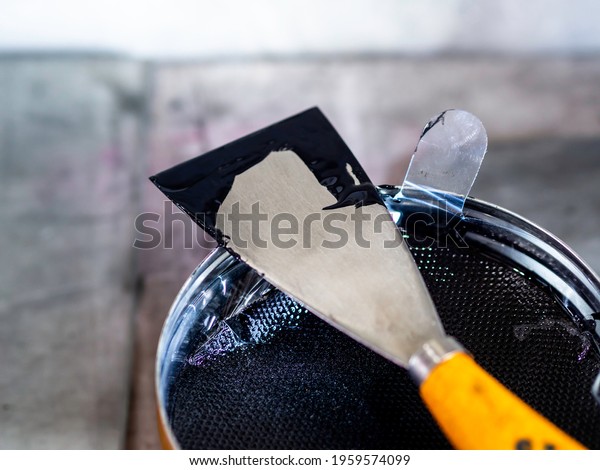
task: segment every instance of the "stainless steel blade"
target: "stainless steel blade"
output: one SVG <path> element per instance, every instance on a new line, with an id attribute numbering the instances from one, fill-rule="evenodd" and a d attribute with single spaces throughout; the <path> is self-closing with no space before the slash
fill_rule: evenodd
<path id="1" fill-rule="evenodd" d="M 443 112 L 429 121 L 423 131 L 412 158 L 401 191 L 405 197 L 417 198 L 423 203 L 432 203 L 449 211 L 460 213 L 478 173 L 487 149 L 487 133 L 481 121 L 475 115 L 463 110 L 451 109 Z"/>
<path id="2" fill-rule="evenodd" d="M 362 343 L 406 368 L 409 358 L 427 341 L 441 339 L 445 336 L 430 296 L 409 251 L 384 205 L 377 203 L 357 207 L 353 205 L 335 208 L 336 198 L 320 183 L 302 160 L 291 150 L 270 153 L 264 160 L 235 177 L 232 187 L 219 208 L 216 225 L 227 241 L 227 247 L 277 287 L 295 298 L 316 314 Z M 285 227 L 285 236 L 281 236 L 280 227 Z M 345 169 L 352 175 L 350 165 Z"/>

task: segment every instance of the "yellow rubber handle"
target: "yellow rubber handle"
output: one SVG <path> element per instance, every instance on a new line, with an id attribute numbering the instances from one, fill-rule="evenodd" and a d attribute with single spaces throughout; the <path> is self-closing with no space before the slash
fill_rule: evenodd
<path id="1" fill-rule="evenodd" d="M 454 447 L 460 449 L 583 449 L 584 447 L 526 404 L 480 367 L 471 357 L 464 353 L 456 353 L 433 369 L 430 374 L 421 385 L 420 392 L 423 400 Z"/>

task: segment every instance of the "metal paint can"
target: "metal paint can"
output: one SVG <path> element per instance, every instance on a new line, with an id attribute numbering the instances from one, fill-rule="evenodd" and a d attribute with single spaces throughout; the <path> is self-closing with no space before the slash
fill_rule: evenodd
<path id="1" fill-rule="evenodd" d="M 426 205 L 417 198 L 402 198 L 399 187 L 380 187 L 380 193 L 405 237 L 431 291 L 445 327 L 474 353 L 486 368 L 510 388 L 556 423 L 589 447 L 600 448 L 600 280 L 572 250 L 550 233 L 509 211 L 473 198 L 467 198 L 462 214 L 453 216 Z M 174 301 L 161 333 L 156 361 L 156 389 L 161 437 L 165 448 L 317 448 L 314 442 L 299 435 L 296 441 L 278 438 L 276 416 L 269 415 L 270 422 L 254 429 L 255 421 L 246 420 L 247 434 L 229 425 L 237 408 L 230 410 L 221 403 L 218 412 L 201 415 L 175 398 L 183 370 L 192 367 L 188 360 L 198 347 L 214 339 L 222 325 L 273 289 L 266 281 L 223 249 L 218 247 L 193 272 Z M 350 440 L 320 440 L 324 448 L 375 448 L 379 441 L 384 448 L 445 448 L 444 438 L 438 434 L 428 419 L 419 414 L 411 423 L 420 430 L 415 442 L 399 429 L 390 430 L 397 440 L 373 440 L 372 434 L 359 432 Z M 377 419 L 385 420 L 382 413 L 365 413 L 349 421 L 348 429 L 381 427 Z M 370 384 L 366 382 L 360 390 L 347 393 L 371 410 L 375 407 L 368 397 Z M 345 406 L 343 385 L 338 394 L 325 390 L 327 406 Z M 285 416 L 287 424 L 301 422 L 314 428 L 311 418 L 303 416 Z M 210 416 L 214 423 L 201 422 L 199 435 L 190 437 L 199 426 L 193 416 Z M 379 387 L 387 379 L 371 375 L 372 387 Z M 218 401 L 221 393 L 198 399 L 207 403 Z M 223 429 L 218 440 L 209 429 Z M 311 383 L 312 390 L 319 389 L 318 379 Z M 391 413 L 389 404 L 376 402 Z M 298 400 L 306 399 L 299 387 Z M 558 368 L 561 373 L 548 381 Z M 258 439 L 256 433 L 266 434 Z"/>

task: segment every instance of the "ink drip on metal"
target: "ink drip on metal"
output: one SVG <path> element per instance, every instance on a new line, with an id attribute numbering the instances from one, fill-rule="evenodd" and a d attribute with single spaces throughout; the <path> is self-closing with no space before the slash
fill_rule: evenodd
<path id="1" fill-rule="evenodd" d="M 318 108 L 312 108 L 301 113 L 153 176 L 150 179 L 178 208 L 187 214 L 221 245 L 226 247 L 227 241 L 217 226 L 216 215 L 231 189 L 235 178 L 258 164 L 273 152 L 291 150 L 298 155 L 320 183 L 337 199 L 336 203 L 324 209 L 331 209 L 349 206 L 363 206 L 381 203 L 380 196 L 343 140 Z"/>

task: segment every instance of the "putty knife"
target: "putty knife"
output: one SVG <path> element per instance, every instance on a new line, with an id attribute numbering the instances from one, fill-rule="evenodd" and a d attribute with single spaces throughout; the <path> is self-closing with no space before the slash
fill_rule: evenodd
<path id="1" fill-rule="evenodd" d="M 313 108 L 150 178 L 161 191 L 231 252 L 260 273 L 272 284 L 304 304 L 308 309 L 355 339 L 397 364 L 408 369 L 419 386 L 422 398 L 453 445 L 465 449 L 582 449 L 581 445 L 527 405 L 479 367 L 455 340 L 446 336 L 432 301 L 410 253 L 375 188 L 351 152 L 321 112 Z"/>

